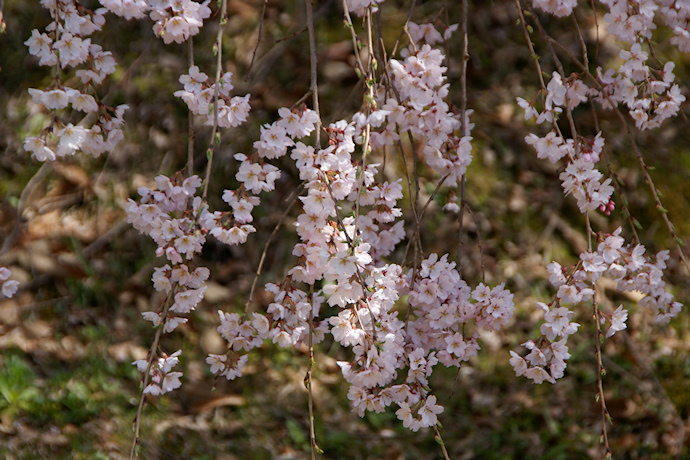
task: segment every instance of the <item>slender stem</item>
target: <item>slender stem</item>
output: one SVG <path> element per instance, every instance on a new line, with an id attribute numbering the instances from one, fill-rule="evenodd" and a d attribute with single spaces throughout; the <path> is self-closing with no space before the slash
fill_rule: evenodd
<path id="1" fill-rule="evenodd" d="M 295 203 L 298 196 L 305 184 L 304 182 L 298 186 L 285 201 L 288 203 L 287 207 L 274 227 L 272 232 L 266 242 L 263 249 L 258 266 L 256 270 L 255 274 L 245 306 L 245 310 L 244 312 L 245 316 L 249 313 L 249 309 L 252 302 L 253 296 L 258 279 L 261 274 L 269 246 L 290 211 Z"/>
<path id="2" fill-rule="evenodd" d="M 296 32 L 295 32 L 291 34 L 275 40 L 275 44 L 294 38 L 300 35 L 308 30 L 306 26 L 305 27 Z"/>
<path id="3" fill-rule="evenodd" d="M 194 161 L 194 141 L 195 137 L 194 124 L 194 118 L 192 112 L 188 109 L 188 139 L 187 172 L 188 177 L 193 175 Z M 191 68 L 194 64 L 194 55 L 193 38 L 190 36 L 188 40 L 188 67 Z"/>
<path id="4" fill-rule="evenodd" d="M 208 189 L 212 167 L 214 148 L 216 144 L 216 138 L 218 130 L 218 103 L 222 64 L 222 47 L 223 27 L 226 21 L 227 11 L 227 0 L 221 0 L 221 10 L 216 41 L 217 54 L 215 82 L 213 102 L 213 112 L 214 118 L 210 142 L 207 151 L 207 156 L 208 160 L 202 198 L 204 201 L 208 194 Z"/>
<path id="5" fill-rule="evenodd" d="M 462 0 L 461 34 L 463 42 L 460 85 L 461 83 L 461 112 L 460 116 L 461 126 L 461 136 L 466 136 L 466 119 L 467 97 L 467 64 L 470 57 L 468 50 L 468 32 L 467 28 L 468 4 L 468 0 Z M 462 278 L 462 249 L 464 241 L 463 223 L 464 213 L 464 207 L 466 188 L 466 177 L 464 173 L 461 178 L 461 196 L 460 211 L 458 215 L 458 237 L 457 260 L 457 271 Z"/>
<path id="6" fill-rule="evenodd" d="M 462 208 L 466 207 L 468 212 L 474 223 L 476 230 L 478 247 L 480 252 L 480 256 L 481 274 L 482 282 L 485 282 L 485 261 L 483 249 L 482 242 L 481 234 L 478 222 L 468 202 L 464 200 L 462 204 L 463 204 Z M 458 269 L 459 273 L 462 272 Z"/>
<path id="7" fill-rule="evenodd" d="M 446 448 L 439 429 L 438 430 L 438 426 L 434 426 L 434 430 L 435 436 L 437 440 L 441 447 L 443 454 L 445 460 L 450 460 L 450 458 L 448 452 Z"/>
<path id="8" fill-rule="evenodd" d="M 611 451 L 609 443 L 607 425 L 609 417 L 609 413 L 606 405 L 603 387 L 603 377 L 605 374 L 605 369 L 602 362 L 601 339 L 602 341 L 603 334 L 601 330 L 600 313 L 598 306 L 596 294 L 596 281 L 593 287 L 594 288 L 593 301 L 593 315 L 596 325 L 596 341 L 597 377 L 597 392 L 601 409 L 602 427 L 602 439 L 606 452 L 607 459 L 611 456 Z"/>
<path id="9" fill-rule="evenodd" d="M 320 149 L 321 120 L 319 104 L 317 69 L 318 63 L 316 49 L 314 24 L 313 5 L 313 0 L 305 0 L 307 20 L 307 27 L 309 39 L 310 55 L 310 90 L 312 97 L 313 110 L 315 111 L 318 117 L 317 125 L 315 131 L 315 142 L 317 150 Z"/>
<path id="10" fill-rule="evenodd" d="M 461 29 L 463 44 L 460 82 L 461 86 L 461 116 L 460 120 L 461 124 L 461 136 L 466 136 L 466 119 L 467 97 L 467 65 L 470 58 L 468 50 L 468 32 L 467 28 L 468 14 L 468 0 L 462 0 L 462 8 Z M 450 63 L 450 59 L 448 55 L 447 62 Z"/>
<path id="11" fill-rule="evenodd" d="M 15 222 L 12 231 L 5 239 L 0 250 L 0 255 L 5 254 L 12 246 L 22 233 L 22 225 L 24 222 L 24 213 L 29 197 L 47 177 L 53 169 L 53 165 L 48 162 L 44 162 L 36 173 L 31 178 L 23 189 L 17 205 Z"/>
<path id="12" fill-rule="evenodd" d="M 593 307 L 593 318 L 596 324 L 595 352 L 597 363 L 597 394 L 601 408 L 602 424 L 602 440 L 606 450 L 607 459 L 611 453 L 609 444 L 607 426 L 609 413 L 606 407 L 605 398 L 603 387 L 603 377 L 605 374 L 605 368 L 603 367 L 601 345 L 603 336 L 601 329 L 600 312 L 598 306 L 596 280 L 593 284 L 593 295 L 592 299 Z M 592 236 L 593 234 L 588 212 L 585 215 L 588 251 L 592 252 Z"/>
<path id="13" fill-rule="evenodd" d="M 312 460 L 316 459 L 316 452 L 320 450 L 316 442 L 314 419 L 313 397 L 312 384 L 312 370 L 314 362 L 313 331 L 313 305 L 309 315 L 309 334 L 308 338 L 309 354 L 308 358 L 309 360 L 306 381 L 308 392 L 308 405 L 310 429 L 310 438 L 311 456 Z M 314 293 L 313 283 L 310 287 L 310 306 L 313 301 Z"/>
<path id="14" fill-rule="evenodd" d="M 355 56 L 357 69 L 358 68 L 361 72 L 360 80 L 366 81 L 368 77 L 368 66 L 366 69 L 363 65 L 361 57 L 359 51 L 359 45 L 358 40 L 351 17 L 349 13 L 349 9 L 346 0 L 342 1 L 345 19 L 345 22 L 351 33 L 351 38 L 353 45 L 353 51 Z"/>
<path id="15" fill-rule="evenodd" d="M 369 59 L 367 72 L 368 76 L 366 81 L 367 93 L 367 98 L 365 98 L 365 114 L 367 118 L 365 129 L 362 156 L 361 172 L 359 180 L 357 197 L 355 204 L 355 219 L 354 223 L 355 229 L 354 234 L 358 236 L 358 228 L 360 209 L 360 199 L 364 186 L 365 173 L 367 164 L 367 160 L 370 147 L 371 125 L 368 120 L 368 116 L 370 115 L 375 93 L 374 86 L 371 82 L 371 78 L 374 74 L 373 63 L 374 63 L 373 54 L 373 46 L 371 20 L 371 10 L 367 8 L 367 13 L 365 17 L 367 28 L 367 41 L 369 49 Z"/>
<path id="16" fill-rule="evenodd" d="M 400 42 L 404 34 L 408 33 L 408 24 L 411 20 L 413 15 L 416 4 L 416 0 L 413 0 L 410 7 L 410 10 L 399 36 L 395 44 L 392 53 L 391 51 L 391 56 L 395 56 Z M 410 43 L 413 45 L 415 43 Z"/>
<path id="17" fill-rule="evenodd" d="M 540 65 L 539 61 L 539 57 L 536 53 L 533 46 L 528 30 L 526 21 L 523 13 L 521 4 L 519 0 L 515 0 L 516 5 L 518 14 L 525 38 L 531 55 L 534 61 L 537 71 L 537 73 L 542 91 L 543 97 L 545 97 L 546 89 L 546 85 L 543 78 L 543 72 Z"/>
<path id="18" fill-rule="evenodd" d="M 148 385 L 151 377 L 150 374 L 150 370 L 153 362 L 157 355 L 156 351 L 158 347 L 158 344 L 164 328 L 165 320 L 168 310 L 173 303 L 173 290 L 171 290 L 165 301 L 165 305 L 161 314 L 163 321 L 159 328 L 156 331 L 153 342 L 149 350 L 148 355 L 147 367 L 144 371 L 144 375 L 141 394 L 134 423 L 135 423 L 134 432 L 135 433 L 130 454 L 130 460 L 134 459 L 137 455 L 137 446 L 139 445 L 140 433 L 141 417 L 146 396 L 143 392 Z"/>
<path id="19" fill-rule="evenodd" d="M 258 36 L 256 44 L 253 52 L 251 61 L 244 80 L 247 81 L 254 64 L 258 49 L 262 39 L 262 33 L 266 10 L 268 0 L 264 0 L 262 10 L 261 17 L 259 25 Z"/>

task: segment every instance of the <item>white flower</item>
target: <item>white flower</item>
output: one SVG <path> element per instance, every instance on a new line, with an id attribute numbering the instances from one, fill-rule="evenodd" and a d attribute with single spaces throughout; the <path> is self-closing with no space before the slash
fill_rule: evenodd
<path id="1" fill-rule="evenodd" d="M 616 332 L 627 328 L 626 321 L 628 317 L 628 311 L 624 309 L 621 304 L 613 313 L 611 317 L 611 325 L 606 334 L 606 338 L 613 336 Z"/>
<path id="2" fill-rule="evenodd" d="M 422 426 L 430 427 L 437 424 L 437 414 L 443 413 L 444 409 L 442 406 L 436 404 L 436 397 L 433 395 L 429 395 L 426 400 L 425 403 L 418 411 L 419 416 L 421 416 L 421 420 Z"/>

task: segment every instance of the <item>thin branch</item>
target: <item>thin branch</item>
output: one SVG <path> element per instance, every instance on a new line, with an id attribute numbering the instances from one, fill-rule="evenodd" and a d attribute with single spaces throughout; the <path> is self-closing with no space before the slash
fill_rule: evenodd
<path id="1" fill-rule="evenodd" d="M 351 38 L 353 45 L 353 51 L 355 56 L 356 62 L 356 66 L 361 72 L 360 78 L 364 81 L 368 80 L 368 76 L 365 72 L 369 70 L 364 68 L 361 57 L 359 51 L 359 40 L 355 31 L 349 11 L 347 3 L 347 0 L 342 1 L 344 13 L 346 26 L 350 29 L 351 34 Z"/>
<path id="2" fill-rule="evenodd" d="M 275 40 L 275 44 L 294 38 L 302 34 L 303 33 L 308 31 L 308 27 L 306 25 L 305 27 L 294 33 L 284 37 Z"/>
<path id="3" fill-rule="evenodd" d="M 251 61 L 248 69 L 244 78 L 245 83 L 248 80 L 250 73 L 253 67 L 258 50 L 260 44 L 262 39 L 262 32 L 268 0 L 264 0 L 262 10 L 259 26 L 257 42 L 253 52 Z M 275 42 L 278 43 L 278 41 Z"/>
<path id="4" fill-rule="evenodd" d="M 595 348 L 597 363 L 597 394 L 601 409 L 602 427 L 602 441 L 606 450 L 606 458 L 610 458 L 611 452 L 608 437 L 607 423 L 609 423 L 610 415 L 606 406 L 603 385 L 603 377 L 606 372 L 602 362 L 602 357 L 601 344 L 603 336 L 601 329 L 600 314 L 597 302 L 596 286 L 596 282 L 594 283 L 593 306 L 593 317 L 596 324 L 596 336 L 595 340 L 596 344 Z"/>
<path id="5" fill-rule="evenodd" d="M 222 67 L 222 47 L 223 27 L 226 23 L 227 9 L 227 0 L 221 0 L 221 10 L 217 35 L 216 40 L 216 46 L 217 54 L 215 82 L 213 102 L 213 112 L 214 118 L 210 142 L 207 151 L 207 158 L 208 160 L 204 182 L 204 186 L 202 195 L 202 199 L 206 200 L 208 193 L 208 189 L 212 167 L 214 150 L 218 129 L 218 105 L 219 91 Z"/>
<path id="6" fill-rule="evenodd" d="M 468 50 L 468 32 L 467 28 L 468 4 L 468 0 L 462 0 L 461 34 L 463 42 L 462 53 L 461 76 L 460 80 L 461 88 L 461 112 L 460 116 L 461 126 L 461 136 L 466 136 L 466 118 L 467 96 L 467 64 L 470 57 Z M 464 211 L 464 206 L 462 205 L 465 201 L 466 177 L 464 173 L 461 178 L 461 202 L 460 211 L 458 215 L 458 237 L 457 260 L 457 271 L 462 278 L 462 249 L 464 241 L 463 225 Z M 448 61 L 450 64 L 450 59 L 448 56 Z"/>
<path id="7" fill-rule="evenodd" d="M 310 90 L 312 97 L 313 110 L 316 112 L 318 119 L 315 131 L 315 140 L 316 148 L 320 150 L 320 137 L 322 125 L 319 104 L 318 84 L 317 73 L 317 65 L 318 65 L 316 49 L 314 25 L 313 0 L 305 0 L 307 20 L 307 26 L 309 38 L 310 58 Z"/>
<path id="8" fill-rule="evenodd" d="M 150 370 L 153 362 L 157 354 L 156 352 L 160 338 L 163 332 L 166 316 L 170 307 L 174 303 L 173 290 L 171 290 L 166 298 L 163 310 L 161 314 L 163 321 L 156 331 L 154 340 L 149 350 L 147 365 L 144 374 L 142 386 L 142 391 L 134 422 L 134 437 L 129 459 L 132 460 L 138 456 L 137 450 L 140 440 L 140 433 L 141 417 L 144 404 L 146 399 L 146 395 L 143 391 L 148 385 L 150 381 Z"/>
<path id="9" fill-rule="evenodd" d="M 246 316 L 250 312 L 249 308 L 252 302 L 253 296 L 258 279 L 261 274 L 268 249 L 273 239 L 277 233 L 283 222 L 291 210 L 296 201 L 297 196 L 298 196 L 305 184 L 303 181 L 291 194 L 285 201 L 289 203 L 265 243 L 258 266 L 255 272 L 255 274 L 245 306 L 244 316 Z"/>
<path id="10" fill-rule="evenodd" d="M 485 281 L 485 259 L 483 250 L 482 241 L 479 225 L 471 208 L 469 204 L 465 199 L 462 203 L 463 204 L 462 208 L 466 207 L 468 212 L 474 223 L 476 229 L 477 241 L 480 254 L 481 276 L 483 284 Z M 458 273 L 461 273 L 460 269 Z"/>
<path id="11" fill-rule="evenodd" d="M 400 42 L 404 34 L 409 34 L 408 28 L 408 24 L 411 20 L 413 15 L 416 4 L 416 0 L 413 0 L 410 7 L 410 10 L 405 22 L 392 51 L 390 56 L 395 56 Z M 413 45 L 414 47 L 414 43 L 410 43 Z"/>
<path id="12" fill-rule="evenodd" d="M 438 425 L 435 425 L 434 428 L 435 437 L 437 441 L 441 447 L 443 455 L 445 460 L 450 460 L 450 458 L 448 452 L 446 448 L 439 429 L 438 430 Z"/>
<path id="13" fill-rule="evenodd" d="M 188 132 L 187 145 L 188 149 L 187 162 L 187 176 L 189 177 L 193 175 L 194 169 L 194 141 L 195 137 L 194 124 L 194 116 L 190 109 L 188 109 Z M 188 40 L 188 67 L 191 68 L 194 64 L 194 55 L 193 38 L 190 36 Z"/>
<path id="14" fill-rule="evenodd" d="M 358 229 L 360 209 L 360 200 L 362 192 L 364 188 L 364 182 L 368 156 L 370 149 L 371 125 L 368 119 L 371 112 L 371 104 L 374 103 L 375 89 L 370 77 L 374 76 L 373 44 L 371 21 L 371 11 L 367 8 L 367 13 L 365 18 L 367 26 L 367 40 L 369 51 L 369 66 L 367 72 L 368 77 L 366 81 L 367 93 L 364 106 L 367 120 L 365 127 L 364 140 L 362 150 L 362 155 L 361 172 L 358 185 L 358 191 L 355 206 L 355 219 L 354 223 L 355 229 L 355 235 L 359 234 Z"/>
<path id="15" fill-rule="evenodd" d="M 23 215 L 29 197 L 46 178 L 53 168 L 51 163 L 45 162 L 31 178 L 21 193 L 17 207 L 17 214 L 14 227 L 12 231 L 5 240 L 0 251 L 0 255 L 3 254 L 9 250 L 21 233 L 22 225 L 24 221 Z"/>
<path id="16" fill-rule="evenodd" d="M 314 418 L 313 397 L 313 393 L 312 388 L 313 384 L 312 375 L 312 370 L 314 362 L 313 331 L 313 305 L 309 315 L 309 336 L 308 340 L 309 352 L 308 360 L 309 358 L 307 374 L 305 378 L 305 382 L 308 390 L 308 405 L 310 429 L 310 437 L 311 459 L 315 460 L 316 456 L 316 453 L 321 451 L 316 442 Z M 313 301 L 314 293 L 314 287 L 312 283 L 310 286 L 310 306 Z"/>

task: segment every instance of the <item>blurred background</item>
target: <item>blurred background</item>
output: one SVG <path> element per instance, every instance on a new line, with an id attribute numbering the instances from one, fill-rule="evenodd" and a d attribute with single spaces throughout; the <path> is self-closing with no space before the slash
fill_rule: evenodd
<path id="1" fill-rule="evenodd" d="M 122 205 L 157 174 L 171 175 L 185 166 L 188 110 L 173 94 L 187 68 L 187 45 L 165 45 L 151 32 L 151 20 L 129 21 L 108 14 L 106 27 L 91 38 L 115 55 L 119 69 L 102 84 L 100 94 L 109 105 L 128 104 L 124 139 L 115 150 L 96 159 L 82 155 L 42 166 L 21 149 L 24 137 L 38 134 L 50 119 L 30 100 L 27 89 L 49 86 L 54 69 L 39 67 L 23 43 L 35 28 L 43 30 L 51 18 L 36 2 L 4 0 L 5 33 L 0 36 L 0 240 L 4 245 L 0 260 L 22 284 L 15 298 L 0 300 L 0 458 L 128 458 L 141 378 L 131 362 L 145 357 L 155 332 L 139 315 L 158 301 L 149 281 L 157 260 L 154 243 L 127 224 Z M 479 282 L 483 263 L 487 284 L 505 283 L 515 295 L 516 313 L 511 324 L 498 334 L 482 334 L 480 355 L 456 371 L 438 365 L 430 383 L 446 411 L 440 416 L 444 441 L 452 459 L 601 458 L 601 418 L 596 396 L 595 332 L 590 304 L 577 307 L 575 320 L 583 326 L 569 341 L 571 357 L 565 377 L 555 384 L 536 385 L 514 375 L 507 352 L 536 335 L 542 318 L 533 302 L 549 300 L 554 293 L 544 267 L 552 260 L 568 266 L 586 246 L 584 221 L 572 198 L 563 198 L 558 167 L 539 159 L 523 139 L 529 132 L 546 133 L 526 122 L 514 98 L 533 98 L 539 81 L 512 2 L 471 2 L 469 16 L 468 108 L 474 109 L 473 160 L 467 175 L 467 197 L 476 219 L 464 214 L 463 276 L 471 286 Z M 204 361 L 206 354 L 223 350 L 216 311 L 242 311 L 265 243 L 285 208 L 284 200 L 299 184 L 297 169 L 285 157 L 275 163 L 283 172 L 274 194 L 262 196 L 262 204 L 255 212 L 256 232 L 245 245 L 228 247 L 209 238 L 199 263 L 212 268 L 207 295 L 188 322 L 162 339 L 165 351 L 182 350 L 183 387 L 144 406 L 141 459 L 309 459 L 309 428 L 305 380 L 307 352 L 268 345 L 251 353 L 242 379 L 215 382 Z M 615 458 L 689 458 L 690 372 L 690 316 L 685 309 L 666 328 L 655 325 L 652 315 L 637 306 L 635 296 L 617 293 L 614 286 L 603 285 L 600 294 L 613 309 L 620 303 L 631 312 L 627 330 L 604 342 L 605 395 L 614 423 L 609 432 Z M 309 88 L 309 50 L 303 1 L 267 1 L 261 39 L 251 68 L 264 1 L 230 0 L 223 44 L 224 69 L 234 73 L 235 95 L 251 94 L 252 113 L 246 125 L 225 131 L 215 158 L 209 196 L 212 208 L 226 209 L 220 197 L 223 189 L 236 187 L 234 153 L 249 152 L 262 124 L 277 119 L 277 108 L 294 104 Z M 351 412 L 337 362 L 349 354 L 329 338 L 315 352 L 314 391 L 317 441 L 327 459 L 431 459 L 443 457 L 431 431 L 409 432 L 391 411 L 359 417 Z M 671 248 L 667 283 L 679 302 L 688 303 L 688 273 L 678 264 L 678 252 L 649 193 L 625 132 L 614 113 L 600 111 L 599 118 L 614 169 L 622 180 L 631 211 L 644 227 L 638 234 L 650 253 Z M 315 5 L 321 111 L 325 123 L 348 117 L 360 108 L 363 91 L 354 70 L 350 32 L 344 27 L 341 2 L 325 0 Z M 634 134 L 682 241 L 690 242 L 690 135 L 685 115 L 667 121 L 656 131 Z M 456 215 L 440 211 L 448 192 L 443 188 L 427 212 L 422 233 L 425 253 L 456 253 L 459 228 Z M 603 22 L 601 12 L 583 4 L 576 14 L 594 66 L 614 63 L 619 53 Z M 293 262 L 295 208 L 270 246 L 259 285 L 282 278 Z M 410 2 L 388 0 L 381 5 L 382 30 L 389 54 L 409 13 Z M 194 40 L 196 64 L 209 75 L 215 73 L 213 50 L 218 10 L 212 1 L 213 16 Z M 433 0 L 417 4 L 411 19 L 418 23 L 460 22 L 460 7 Z M 659 29 L 655 51 L 660 61 L 675 60 L 676 82 L 687 88 L 689 59 L 670 48 L 667 31 Z M 450 99 L 459 108 L 461 39 L 457 33 L 448 44 Z M 539 16 L 545 27 L 561 43 L 580 53 L 571 20 Z M 621 225 L 631 235 L 619 206 L 609 218 L 599 212 L 591 217 L 595 230 L 611 232 Z M 195 173 L 204 172 L 210 129 L 197 123 Z M 591 138 L 597 133 L 589 107 L 574 111 L 580 132 Z M 424 200 L 432 193 L 439 178 L 422 166 L 419 172 Z M 403 176 L 402 160 L 389 155 L 385 172 L 390 181 Z M 555 70 L 539 35 L 532 35 L 545 72 Z M 258 288 L 254 298 L 257 309 L 264 309 L 271 298 Z M 400 263 L 405 241 L 389 259 Z M 567 74 L 579 70 L 562 56 Z M 96 1 L 84 0 L 85 7 L 98 8 Z M 65 82 L 76 81 L 68 71 Z"/>

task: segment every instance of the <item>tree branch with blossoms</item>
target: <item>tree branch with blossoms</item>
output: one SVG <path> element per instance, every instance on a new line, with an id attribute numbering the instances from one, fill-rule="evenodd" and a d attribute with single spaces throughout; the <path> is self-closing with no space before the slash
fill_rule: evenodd
<path id="1" fill-rule="evenodd" d="M 224 71 L 223 39 L 228 21 L 228 0 L 218 1 L 218 25 L 213 46 L 215 67 L 212 79 L 195 63 L 193 39 L 213 14 L 208 0 L 139 1 L 101 0 L 102 8 L 91 11 L 74 0 L 42 1 L 52 20 L 43 33 L 35 29 L 25 43 L 40 65 L 50 67 L 55 76 L 45 89 L 29 89 L 30 98 L 49 115 L 39 134 L 24 139 L 24 149 L 40 162 L 62 161 L 79 153 L 96 157 L 114 150 L 123 138 L 125 103 L 111 108 L 99 96 L 99 85 L 115 71 L 115 58 L 90 38 L 105 25 L 107 11 L 127 19 L 152 19 L 154 34 L 166 44 L 187 42 L 187 67 L 174 94 L 188 109 L 185 173 L 155 176 L 124 206 L 128 223 L 155 242 L 161 264 L 152 270 L 153 310 L 141 314 L 156 330 L 147 357 L 132 363 L 143 376 L 130 459 L 138 455 L 143 408 L 147 400 L 176 390 L 184 384 L 183 372 L 173 370 L 181 361 L 181 350 L 168 354 L 161 345 L 162 336 L 178 329 L 202 303 L 212 273 L 199 256 L 210 237 L 227 246 L 244 245 L 256 231 L 255 208 L 272 203 L 286 165 L 301 183 L 283 203 L 284 210 L 263 247 L 243 313 L 219 308 L 217 329 L 226 351 L 207 355 L 206 362 L 215 378 L 241 378 L 251 351 L 269 342 L 286 349 L 307 346 L 306 385 L 311 458 L 322 452 L 316 442 L 314 389 L 315 347 L 329 337 L 342 349 L 337 364 L 348 386 L 347 397 L 353 412 L 360 416 L 392 410 L 405 428 L 433 432 L 445 459 L 450 459 L 439 419 L 446 412 L 431 384 L 437 364 L 459 369 L 481 352 L 481 334 L 494 334 L 510 326 L 516 309 L 510 280 L 487 276 L 481 228 L 467 197 L 472 185 L 474 114 L 468 97 L 470 2 L 462 0 L 460 24 L 450 24 L 447 4 L 432 23 L 413 23 L 414 0 L 389 56 L 382 31 L 383 1 L 346 0 L 342 2 L 346 42 L 351 44 L 354 69 L 362 85 L 355 112 L 333 121 L 321 117 L 319 91 L 318 34 L 311 0 L 304 0 L 309 47 L 309 90 L 290 107 L 281 107 L 260 127 L 250 149 L 232 155 L 235 183 L 216 198 L 226 210 L 211 210 L 214 156 L 232 143 L 222 131 L 240 127 L 250 119 L 250 95 L 235 95 L 231 72 Z M 579 331 L 582 313 L 594 320 L 597 394 L 602 420 L 602 442 L 606 456 L 612 453 L 607 425 L 611 421 L 604 397 L 603 343 L 628 327 L 629 310 L 621 304 L 615 309 L 596 291 L 605 276 L 621 291 L 642 293 L 641 305 L 665 325 L 682 310 L 663 279 L 670 252 L 649 253 L 641 241 L 618 174 L 612 132 L 600 129 L 598 110 L 612 111 L 629 140 L 645 181 L 686 268 L 687 261 L 628 118 L 641 130 L 652 130 L 677 113 L 685 100 L 673 74 L 673 61 L 649 63 L 657 21 L 673 34 L 669 42 L 683 52 L 690 52 L 690 9 L 672 2 L 601 0 L 607 32 L 623 43 L 613 67 L 591 71 L 587 44 L 575 14 L 576 0 L 514 0 L 515 13 L 536 71 L 536 95 L 515 98 L 533 129 L 523 140 L 556 171 L 563 195 L 572 198 L 588 244 L 570 265 L 549 259 L 546 269 L 554 296 L 535 302 L 543 320 L 536 335 L 522 344 L 526 352 L 510 351 L 509 362 L 515 373 L 538 384 L 563 379 L 570 354 L 568 339 Z M 264 310 L 252 299 L 271 243 L 292 216 L 297 239 L 282 275 L 264 284 L 270 301 Z M 450 244 L 458 254 L 431 252 L 424 223 L 438 201 L 458 226 Z M 482 279 L 474 284 L 463 267 L 465 211 L 475 224 Z M 461 30 L 460 111 L 450 104 L 452 87 L 449 81 L 450 39 Z M 560 21 L 570 15 L 582 57 L 549 35 L 545 13 Z M 195 175 L 194 154 L 197 122 L 210 127 L 204 178 Z M 634 239 L 628 241 L 622 229 L 595 214 L 611 215 L 617 195 Z M 19 288 L 6 267 L 0 267 L 2 295 L 10 298 Z M 576 107 L 589 102 L 594 121 L 594 133 L 575 116 Z M 267 2 L 263 2 L 256 46 L 248 66 L 251 71 L 262 38 Z M 68 121 L 75 110 L 86 115 L 76 125 Z M 538 45 L 547 51 L 543 60 L 536 52 Z"/>

